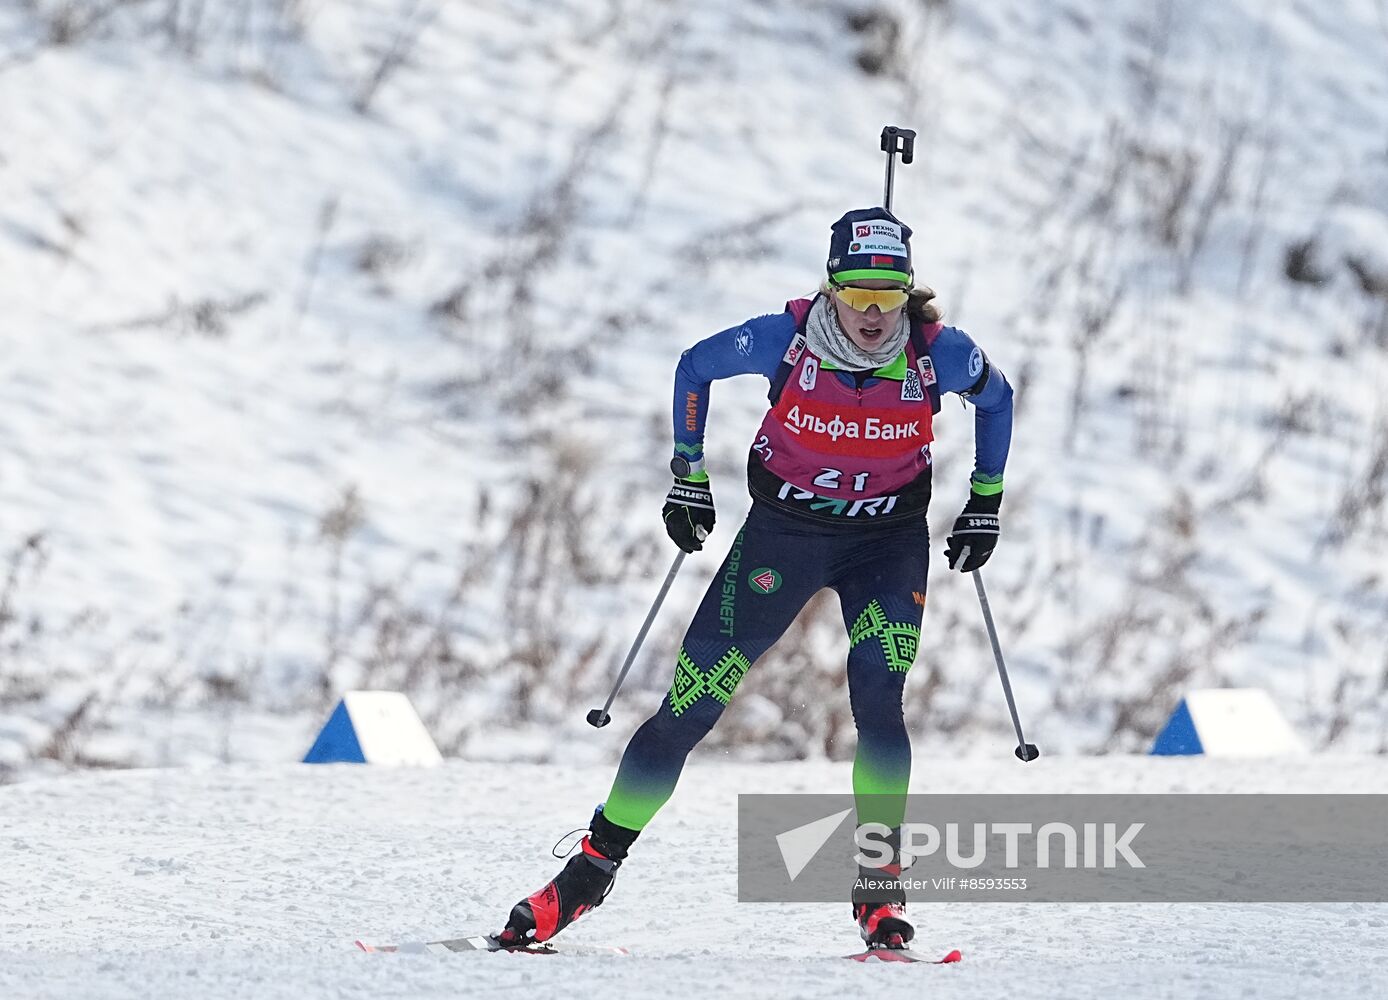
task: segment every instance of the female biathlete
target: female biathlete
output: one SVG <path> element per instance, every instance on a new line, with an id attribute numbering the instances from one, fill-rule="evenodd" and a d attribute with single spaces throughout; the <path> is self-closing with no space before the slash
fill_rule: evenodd
<path id="1" fill-rule="evenodd" d="M 655 714 L 632 735 L 605 803 L 598 806 L 579 851 L 549 884 L 515 905 L 497 941 L 505 947 L 545 941 L 603 901 L 634 840 L 671 795 L 689 752 L 715 724 L 743 676 L 781 635 L 812 596 L 826 586 L 838 592 L 850 643 L 846 674 L 858 741 L 852 774 L 859 822 L 901 823 L 912 755 L 902 707 L 904 681 L 918 649 L 927 576 L 932 424 L 943 392 L 956 392 L 974 405 L 976 454 L 970 495 L 944 550 L 950 567 L 970 572 L 986 563 L 998 539 L 1004 468 L 1011 437 L 1012 388 L 966 332 L 942 324 L 930 289 L 913 287 L 909 229 L 883 207 L 847 212 L 833 226 L 825 281 L 819 294 L 712 336 L 682 354 L 674 385 L 674 482 L 662 512 L 669 537 L 685 552 L 700 550 L 716 519 L 702 444 L 711 382 L 753 372 L 770 379 L 770 405 L 749 454 L 748 479 L 753 505 L 683 638 L 670 691 Z M 854 885 L 853 915 L 868 947 L 904 947 L 915 933 L 905 917 L 898 865 Z"/>

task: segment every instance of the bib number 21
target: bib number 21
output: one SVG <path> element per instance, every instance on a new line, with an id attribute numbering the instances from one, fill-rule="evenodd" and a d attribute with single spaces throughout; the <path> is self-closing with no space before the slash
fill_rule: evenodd
<path id="1" fill-rule="evenodd" d="M 824 468 L 820 474 L 814 478 L 813 485 L 820 488 L 832 490 L 840 488 L 840 481 L 843 475 L 842 470 Z M 859 472 L 852 477 L 852 487 L 855 492 L 865 492 L 869 476 L 869 472 Z"/>

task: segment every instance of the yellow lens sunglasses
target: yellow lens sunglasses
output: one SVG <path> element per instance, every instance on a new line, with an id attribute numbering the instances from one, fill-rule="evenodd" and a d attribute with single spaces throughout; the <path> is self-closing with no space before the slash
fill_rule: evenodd
<path id="1" fill-rule="evenodd" d="M 842 302 L 856 311 L 865 312 L 874 304 L 884 313 L 904 306 L 909 298 L 909 288 L 872 289 L 840 285 L 830 282 L 829 287 Z"/>

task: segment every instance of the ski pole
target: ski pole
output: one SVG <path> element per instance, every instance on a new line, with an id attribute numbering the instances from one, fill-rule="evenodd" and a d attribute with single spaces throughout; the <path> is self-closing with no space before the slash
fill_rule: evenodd
<path id="1" fill-rule="evenodd" d="M 595 728 L 605 727 L 611 720 L 609 711 L 668 592 L 687 554 L 681 550 L 676 556 L 649 612 L 630 650 L 604 706 L 600 709 L 594 708 L 586 716 L 587 722 Z"/>
<path id="2" fill-rule="evenodd" d="M 1036 746 L 1025 741 L 1023 732 L 989 604 L 981 575 L 981 570 L 975 569 L 972 574 L 1003 689 L 1018 741 L 1015 755 L 1024 762 L 1029 762 L 1039 757 L 1040 751 Z M 967 559 L 968 550 L 964 549 L 963 558 Z"/>
<path id="3" fill-rule="evenodd" d="M 887 156 L 884 189 L 884 207 L 888 212 L 892 211 L 894 188 L 894 168 L 896 154 L 900 154 L 903 165 L 912 164 L 916 134 L 914 130 L 891 126 L 884 126 L 881 135 L 881 149 Z"/>
<path id="4" fill-rule="evenodd" d="M 1041 754 L 1036 746 L 1025 741 L 1013 694 L 980 571 L 975 569 L 972 574 L 1008 707 L 1018 739 L 1018 746 L 1015 751 L 1016 756 L 1025 763 L 1035 759 Z M 913 160 L 916 131 L 894 126 L 885 126 L 881 134 L 881 149 L 887 155 L 884 188 L 884 207 L 891 212 L 893 201 L 895 156 L 900 153 L 903 165 L 909 165 Z M 966 547 L 962 558 L 967 559 L 968 551 Z"/>

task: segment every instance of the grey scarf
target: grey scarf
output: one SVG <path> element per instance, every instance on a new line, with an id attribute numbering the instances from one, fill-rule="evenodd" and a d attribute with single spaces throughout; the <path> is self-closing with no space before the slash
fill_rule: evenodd
<path id="1" fill-rule="evenodd" d="M 905 346 L 909 335 L 909 327 L 905 309 L 900 315 L 897 329 L 885 338 L 879 350 L 872 352 L 865 351 L 856 345 L 842 328 L 828 295 L 818 297 L 807 318 L 806 331 L 808 349 L 819 357 L 842 369 L 853 371 L 872 370 L 890 364 Z"/>

